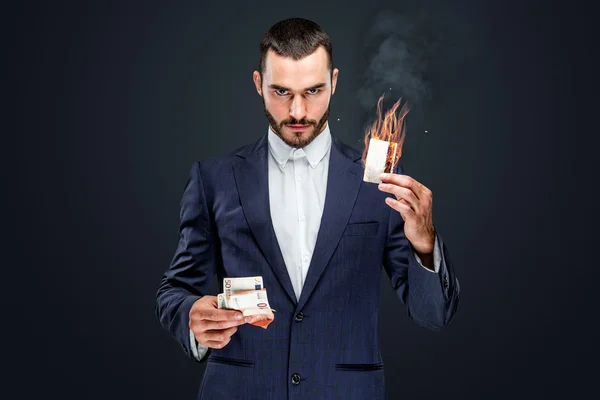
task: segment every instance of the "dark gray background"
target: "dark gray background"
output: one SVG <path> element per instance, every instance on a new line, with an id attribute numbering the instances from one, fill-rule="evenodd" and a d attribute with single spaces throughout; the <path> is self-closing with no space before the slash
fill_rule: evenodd
<path id="1" fill-rule="evenodd" d="M 589 11 L 572 3 L 504 1 L 495 3 L 459 1 L 389 2 L 261 2 L 244 5 L 196 2 L 183 6 L 117 2 L 27 5 L 4 17 L 10 20 L 8 64 L 13 67 L 5 80 L 10 91 L 4 173 L 7 229 L 4 274 L 6 360 L 20 399 L 53 394 L 64 399 L 195 399 L 204 366 L 188 360 L 154 316 L 155 291 L 177 245 L 178 205 L 192 162 L 253 142 L 266 132 L 267 124 L 250 76 L 258 63 L 258 43 L 263 33 L 276 21 L 296 15 L 315 20 L 328 32 L 334 44 L 334 63 L 340 73 L 330 119 L 332 134 L 360 149 L 364 122 L 375 115 L 360 107 L 357 95 L 369 55 L 362 44 L 378 13 L 385 8 L 410 17 L 420 10 L 427 18 L 426 33 L 443 38 L 428 54 L 422 77 L 430 92 L 410 113 L 402 163 L 407 173 L 434 191 L 433 221 L 449 248 L 461 285 L 461 302 L 455 319 L 445 331 L 436 334 L 413 325 L 385 279 L 381 284 L 380 335 L 390 399 L 481 399 L 574 397 L 591 391 L 596 365 L 594 273 L 598 263 L 592 256 L 594 233 L 591 217 L 594 157 L 582 156 L 591 147 L 582 118 L 574 113 L 592 108 L 580 102 L 589 85 L 591 27 L 584 17 Z"/>

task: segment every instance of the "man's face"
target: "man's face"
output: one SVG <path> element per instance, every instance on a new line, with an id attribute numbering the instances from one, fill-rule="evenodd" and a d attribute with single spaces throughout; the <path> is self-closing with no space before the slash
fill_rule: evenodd
<path id="1" fill-rule="evenodd" d="M 254 71 L 254 80 L 258 93 L 262 96 L 265 113 L 272 129 L 282 140 L 290 146 L 297 148 L 301 148 L 307 145 L 325 129 L 330 109 L 330 99 L 335 90 L 339 70 L 335 69 L 330 77 L 327 53 L 323 47 L 319 47 L 314 53 L 300 60 L 279 56 L 270 49 L 267 55 L 264 72 L 261 77 L 258 71 Z"/>

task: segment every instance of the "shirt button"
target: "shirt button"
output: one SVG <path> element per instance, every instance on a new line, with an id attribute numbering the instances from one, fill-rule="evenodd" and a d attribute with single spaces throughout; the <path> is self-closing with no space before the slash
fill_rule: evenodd
<path id="1" fill-rule="evenodd" d="M 305 220 L 305 216 L 303 215 L 299 217 L 299 221 L 301 222 Z"/>
<path id="2" fill-rule="evenodd" d="M 303 320 L 303 314 L 304 313 L 300 312 L 296 315 L 295 320 L 295 321 L 300 322 Z"/>
<path id="3" fill-rule="evenodd" d="M 296 179 L 297 182 L 299 182 L 303 179 L 302 178 L 301 176 L 297 176 Z"/>
<path id="4" fill-rule="evenodd" d="M 304 262 L 307 263 L 309 262 L 309 257 L 307 256 L 306 255 L 303 259 Z"/>
<path id="5" fill-rule="evenodd" d="M 292 384 L 297 385 L 300 383 L 300 379 L 301 379 L 300 375 L 296 373 L 294 373 L 291 378 L 292 378 Z"/>

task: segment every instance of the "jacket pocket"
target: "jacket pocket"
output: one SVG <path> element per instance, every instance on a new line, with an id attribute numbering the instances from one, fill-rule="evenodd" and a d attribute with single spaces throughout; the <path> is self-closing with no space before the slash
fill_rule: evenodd
<path id="1" fill-rule="evenodd" d="M 208 358 L 208 362 L 211 362 L 223 364 L 236 366 L 243 367 L 248 367 L 253 368 L 254 366 L 254 362 L 246 360 L 230 358 L 218 356 L 212 356 Z"/>
<path id="2" fill-rule="evenodd" d="M 336 364 L 335 369 L 339 371 L 368 371 L 383 370 L 383 363 L 375 363 L 373 364 Z"/>
<path id="3" fill-rule="evenodd" d="M 356 223 L 348 224 L 342 236 L 375 236 L 377 233 L 379 225 L 379 222 L 365 222 L 363 223 Z"/>

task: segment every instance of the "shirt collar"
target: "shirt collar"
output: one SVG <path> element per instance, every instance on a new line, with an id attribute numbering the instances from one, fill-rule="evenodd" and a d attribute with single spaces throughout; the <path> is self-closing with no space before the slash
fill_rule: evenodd
<path id="1" fill-rule="evenodd" d="M 311 143 L 301 149 L 297 149 L 286 144 L 279 136 L 275 134 L 269 125 L 268 136 L 269 151 L 281 168 L 285 168 L 288 160 L 293 158 L 296 151 L 301 150 L 306 156 L 310 166 L 314 169 L 329 151 L 331 144 L 331 136 L 328 122 L 325 128 Z"/>

